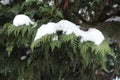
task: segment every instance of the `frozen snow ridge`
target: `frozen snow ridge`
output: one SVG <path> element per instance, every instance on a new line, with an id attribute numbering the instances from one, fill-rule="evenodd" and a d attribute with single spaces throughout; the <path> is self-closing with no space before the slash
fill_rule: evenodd
<path id="1" fill-rule="evenodd" d="M 19 14 L 18 16 L 17 14 L 13 20 L 13 25 L 16 26 L 28 25 L 32 24 L 33 26 L 34 23 L 28 16 L 23 14 Z"/>
<path id="2" fill-rule="evenodd" d="M 50 22 L 47 24 L 45 24 L 41 25 L 41 26 L 37 31 L 34 41 L 37 41 L 35 40 L 42 38 L 40 37 L 47 35 L 45 34 L 50 34 L 57 33 L 55 32 L 59 30 L 63 31 L 64 34 L 68 35 L 72 33 L 73 33 L 77 36 L 79 37 L 80 35 L 81 39 L 81 42 L 91 41 L 92 43 L 93 41 L 96 45 L 100 45 L 103 41 L 105 39 L 102 33 L 102 32 L 97 29 L 93 28 L 89 28 L 89 30 L 88 31 L 84 31 L 80 29 L 79 28 L 81 27 L 67 20 L 62 20 L 57 23 L 51 22 Z M 55 40 L 57 40 L 56 37 Z"/>

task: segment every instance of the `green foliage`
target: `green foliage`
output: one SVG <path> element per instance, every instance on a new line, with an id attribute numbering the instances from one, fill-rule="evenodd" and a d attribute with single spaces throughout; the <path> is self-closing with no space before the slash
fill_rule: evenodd
<path id="1" fill-rule="evenodd" d="M 4 30 L 5 32 L 4 37 L 7 37 L 4 39 L 8 42 L 2 44 L 5 45 L 6 45 L 6 51 L 8 52 L 8 56 L 10 56 L 11 52 L 12 52 L 14 47 L 19 47 L 17 48 L 24 46 L 25 48 L 26 45 L 30 45 L 35 35 L 37 29 L 31 26 L 24 26 L 26 25 L 22 26 L 16 27 L 13 25 L 9 23 L 5 25 L 4 26 Z"/>
<path id="2" fill-rule="evenodd" d="M 38 54 L 44 54 L 45 58 L 45 59 L 50 60 L 54 57 L 53 56 L 57 57 L 57 61 L 58 60 L 60 59 L 60 61 L 61 67 L 65 65 L 63 62 L 68 63 L 67 68 L 67 69 L 69 68 L 69 64 L 73 67 L 75 63 L 72 62 L 75 62 L 73 61 L 77 59 L 81 62 L 78 62 L 79 64 L 79 67 L 81 67 L 81 69 L 85 69 L 88 68 L 92 63 L 95 68 L 94 69 L 99 66 L 101 66 L 101 68 L 105 68 L 106 65 L 105 64 L 106 56 L 109 55 L 110 55 L 110 48 L 108 44 L 109 43 L 105 41 L 100 45 L 98 46 L 91 42 L 89 42 L 81 43 L 79 38 L 78 38 L 73 34 L 67 35 L 63 34 L 62 35 L 58 35 L 57 34 L 58 38 L 59 39 L 54 41 L 53 39 L 56 35 L 47 35 L 43 37 L 38 40 L 33 42 L 31 47 L 33 50 L 33 52 L 37 50 L 39 47 L 40 53 Z M 63 68 L 59 70 L 63 72 L 61 73 L 60 71 L 59 78 L 62 74 L 63 77 L 63 73 L 66 73 L 66 68 L 65 71 Z M 52 65 L 54 65 L 54 61 L 53 60 Z M 79 71 L 82 73 L 82 70 Z M 61 59 L 61 57 L 62 57 L 64 58 Z M 56 64 L 54 67 L 57 66 Z M 80 66 L 81 63 L 82 66 Z M 54 59 L 55 60 L 56 62 L 56 59 Z M 75 66 L 74 68 L 76 68 Z M 62 63 L 61 61 L 62 60 Z"/>
<path id="3" fill-rule="evenodd" d="M 72 76 L 68 78 L 74 78 L 76 75 L 81 74 L 75 78 L 79 79 L 81 75 L 83 75 L 81 73 L 86 71 L 83 70 L 91 69 L 88 67 L 94 66 L 94 69 L 98 67 L 100 65 L 101 67 L 105 67 L 105 63 L 106 55 L 110 54 L 110 48 L 107 42 L 105 41 L 100 45 L 98 46 L 91 42 L 87 42 L 83 43 L 80 42 L 80 38 L 76 37 L 75 34 L 65 35 L 67 34 L 62 34 L 62 33 L 58 31 L 56 34 L 46 35 L 39 39 L 35 41 L 34 40 L 35 34 L 37 30 L 37 27 L 27 26 L 22 26 L 16 27 L 11 24 L 5 24 L 4 27 L 6 39 L 6 41 L 8 42 L 4 43 L 6 48 L 7 54 L 9 58 L 13 58 L 16 54 L 19 56 L 12 60 L 19 61 L 15 64 L 17 65 L 13 68 L 14 70 L 11 69 L 12 65 L 10 66 L 9 66 L 12 71 L 12 73 L 17 70 L 18 70 L 17 74 L 16 79 L 20 80 L 23 79 L 39 79 L 41 80 L 42 78 L 47 79 L 59 79 L 61 80 L 63 78 L 67 79 L 69 75 L 70 76 Z M 32 51 L 31 53 L 27 59 L 23 61 L 20 61 L 20 56 L 21 58 L 22 53 L 26 53 L 24 52 L 30 49 L 30 47 Z M 6 72 L 8 76 L 9 75 L 12 74 L 7 71 L 9 71 L 9 68 Z M 19 65 L 22 64 L 19 68 L 16 67 Z M 25 46 L 28 44 L 28 47 Z M 93 71 L 93 75 L 95 75 L 94 73 Z M 76 71 L 79 70 L 79 72 Z M 74 74 L 74 76 L 71 75 Z M 47 76 L 47 77 L 44 76 L 48 75 Z M 88 77 L 84 78 L 87 79 L 87 78 Z M 22 50 L 24 51 L 19 51 Z M 20 74 L 19 72 L 20 70 Z"/>
<path id="4" fill-rule="evenodd" d="M 9 57 L 14 47 L 11 43 L 11 46 L 10 44 L 6 44 L 6 50 L 8 53 L 8 55 Z"/>
<path id="5" fill-rule="evenodd" d="M 91 42 L 86 42 L 82 43 L 80 42 L 80 38 L 76 37 L 75 34 L 66 35 L 58 31 L 56 34 L 46 35 L 39 39 L 35 41 L 34 40 L 35 35 L 37 31 L 37 30 L 41 25 L 50 21 L 58 22 L 60 20 L 65 17 L 63 14 L 63 10 L 60 8 L 56 8 L 56 6 L 55 5 L 51 6 L 48 5 L 48 0 L 44 0 L 43 2 L 39 2 L 38 0 L 30 0 L 27 2 L 20 0 L 12 0 L 14 1 L 10 4 L 6 6 L 4 5 L 0 5 L 0 12 L 1 10 L 0 17 L 1 22 L 0 25 L 0 66 L 0 79 L 3 80 L 64 80 L 95 80 L 95 72 L 94 72 L 100 65 L 100 68 L 104 68 L 105 66 L 106 55 L 109 55 L 111 51 L 110 50 L 110 46 L 109 48 L 108 42 L 104 41 L 101 45 L 98 46 Z M 32 19 L 34 19 L 37 25 L 29 26 L 24 25 L 22 26 L 15 27 L 15 26 L 11 24 L 13 19 L 16 14 L 24 14 L 28 15 Z M 70 8 L 74 11 L 77 11 L 79 4 L 77 3 L 82 2 L 76 0 L 74 4 L 75 8 L 75 10 L 73 6 Z M 75 14 L 73 11 L 73 17 L 69 16 L 71 20 L 75 20 Z M 94 7 L 95 4 L 99 0 L 95 0 L 97 1 L 91 3 L 91 7 Z M 28 57 L 22 61 L 21 57 L 23 56 L 25 55 Z M 62 6 L 63 1 L 59 0 L 59 2 Z M 29 52 L 29 54 L 25 53 Z"/>

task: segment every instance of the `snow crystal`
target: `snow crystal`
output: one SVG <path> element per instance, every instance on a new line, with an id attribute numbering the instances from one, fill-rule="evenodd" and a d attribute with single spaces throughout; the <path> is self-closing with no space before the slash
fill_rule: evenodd
<path id="1" fill-rule="evenodd" d="M 32 24 L 33 26 L 34 23 L 28 16 L 23 14 L 19 14 L 18 16 L 17 14 L 13 20 L 13 25 L 16 26 L 28 25 Z"/>
<path id="2" fill-rule="evenodd" d="M 10 0 L 1 0 L 0 2 L 4 5 L 10 4 Z"/>
<path id="3" fill-rule="evenodd" d="M 41 26 L 37 31 L 34 41 L 35 41 L 40 38 L 48 34 L 51 34 L 56 33 L 57 29 L 56 24 L 52 22 L 47 23 L 49 24 L 45 24 L 41 25 Z"/>
<path id="4" fill-rule="evenodd" d="M 105 22 L 112 22 L 110 21 L 120 22 L 120 17 L 119 16 L 115 16 L 115 17 L 107 19 Z"/>

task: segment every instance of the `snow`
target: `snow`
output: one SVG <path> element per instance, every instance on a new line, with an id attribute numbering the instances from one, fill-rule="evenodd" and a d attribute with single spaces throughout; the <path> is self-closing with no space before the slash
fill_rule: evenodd
<path id="1" fill-rule="evenodd" d="M 120 78 L 118 77 L 115 78 L 115 79 L 112 80 L 120 80 Z"/>
<path id="2" fill-rule="evenodd" d="M 65 34 L 68 35 L 72 34 L 74 32 L 70 29 L 68 29 Z"/>
<path id="3" fill-rule="evenodd" d="M 111 7 L 116 8 L 118 7 L 118 4 L 116 4 Z"/>
<path id="4" fill-rule="evenodd" d="M 88 10 L 88 7 L 83 7 L 85 8 L 80 8 L 78 12 L 78 14 L 79 14 L 84 17 L 85 17 L 86 22 L 87 21 L 90 21 L 91 19 L 90 14 Z M 94 10 L 93 12 L 92 10 L 91 13 L 94 17 L 95 13 Z"/>
<path id="5" fill-rule="evenodd" d="M 84 14 L 85 12 L 86 14 L 88 7 L 85 7 L 83 10 Z"/>
<path id="6" fill-rule="evenodd" d="M 91 17 L 87 15 L 87 16 L 86 20 L 88 21 L 92 20 L 89 18 Z"/>
<path id="7" fill-rule="evenodd" d="M 80 8 L 78 12 L 80 15 L 82 13 L 82 9 L 84 8 Z"/>
<path id="8" fill-rule="evenodd" d="M 10 4 L 10 0 L 1 0 L 0 2 L 4 5 Z"/>
<path id="9" fill-rule="evenodd" d="M 58 36 L 55 36 L 53 39 L 53 41 L 57 41 L 58 40 Z"/>
<path id="10" fill-rule="evenodd" d="M 52 22 L 47 23 L 49 24 L 45 24 L 41 25 L 41 26 L 37 31 L 34 41 L 37 41 L 35 40 L 39 39 L 44 36 L 48 34 L 51 34 L 56 33 L 57 29 L 56 24 Z"/>
<path id="11" fill-rule="evenodd" d="M 26 2 L 33 1 L 37 1 L 35 0 L 26 0 Z M 36 0 L 42 2 L 44 1 L 42 0 Z"/>
<path id="12" fill-rule="evenodd" d="M 67 20 L 62 20 L 56 23 L 50 22 L 47 24 L 45 24 L 41 25 L 41 26 L 38 30 L 35 37 L 34 41 L 36 41 L 36 40 L 41 38 L 41 37 L 46 35 L 47 34 L 52 34 L 57 32 L 55 31 L 62 30 L 64 34 L 68 35 L 72 33 L 74 33 L 78 38 L 80 35 L 81 39 L 81 43 L 82 42 L 90 41 L 93 42 L 97 45 L 100 45 L 105 38 L 104 37 L 102 33 L 102 32 L 97 29 L 93 28 L 89 28 L 89 30 L 88 31 L 84 31 L 80 29 L 79 30 L 80 26 L 73 23 Z M 53 40 L 58 40 L 58 38 L 56 37 L 54 37 Z"/>
<path id="13" fill-rule="evenodd" d="M 13 20 L 13 25 L 16 26 L 28 25 L 32 24 L 33 26 L 34 23 L 28 16 L 23 14 L 19 14 L 18 16 L 17 14 Z"/>
<path id="14" fill-rule="evenodd" d="M 82 8 L 80 8 L 78 12 L 79 14 L 86 13 L 88 8 L 86 7 Z"/>
<path id="15" fill-rule="evenodd" d="M 21 60 L 25 60 L 27 57 L 28 56 L 23 56 L 22 55 Z"/>
<path id="16" fill-rule="evenodd" d="M 93 14 L 91 15 L 95 15 L 95 11 L 90 12 Z"/>
<path id="17" fill-rule="evenodd" d="M 50 1 L 48 1 L 49 6 L 53 6 L 54 5 L 54 1 L 52 0 Z"/>
<path id="18" fill-rule="evenodd" d="M 110 18 L 105 21 L 106 22 L 112 22 L 110 21 L 120 22 L 120 17 L 119 16 L 115 16 L 115 17 Z"/>
<path id="19" fill-rule="evenodd" d="M 87 31 L 80 30 L 79 35 L 80 37 L 81 35 L 81 42 L 91 41 L 95 43 L 96 45 L 100 45 L 103 41 L 105 39 L 102 33 L 102 32 L 97 29 L 93 28 L 89 28 L 89 30 Z"/>
<path id="20" fill-rule="evenodd" d="M 112 15 L 110 13 L 106 13 L 108 15 Z"/>
<path id="21" fill-rule="evenodd" d="M 76 36 L 79 36 L 79 28 L 81 27 L 67 20 L 62 20 L 57 23 L 59 30 L 62 30 L 64 34 L 65 33 L 67 35 L 72 34 L 70 33 L 75 33 Z"/>
<path id="22" fill-rule="evenodd" d="M 84 22 L 81 20 L 79 20 L 79 24 L 82 24 Z"/>

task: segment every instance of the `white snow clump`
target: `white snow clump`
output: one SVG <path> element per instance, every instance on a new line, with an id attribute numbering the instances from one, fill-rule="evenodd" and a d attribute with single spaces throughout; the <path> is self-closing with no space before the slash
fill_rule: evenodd
<path id="1" fill-rule="evenodd" d="M 97 29 L 93 28 L 89 28 L 89 30 L 88 31 L 84 31 L 80 29 L 79 28 L 81 27 L 67 20 L 62 20 L 57 23 L 50 22 L 47 24 L 45 24 L 41 25 L 41 26 L 37 31 L 34 41 L 36 41 L 36 40 L 41 38 L 41 37 L 46 35 L 47 34 L 51 34 L 56 33 L 56 31 L 60 30 L 67 35 L 71 34 L 72 33 L 73 33 L 77 36 L 79 37 L 80 35 L 81 39 L 81 43 L 82 42 L 90 41 L 93 42 L 97 45 L 100 45 L 105 38 L 104 37 L 102 33 L 102 32 Z M 57 40 L 56 37 L 55 40 Z"/>
<path id="2" fill-rule="evenodd" d="M 80 37 L 81 35 L 81 42 L 84 42 L 89 41 L 93 42 L 97 45 L 100 45 L 105 38 L 104 37 L 102 33 L 102 32 L 97 29 L 93 28 L 89 28 L 89 30 L 87 31 L 80 30 L 79 35 Z"/>
<path id="3" fill-rule="evenodd" d="M 68 35 L 72 33 L 75 33 L 76 36 L 79 36 L 79 32 L 78 34 L 80 26 L 77 25 L 67 20 L 62 20 L 57 23 L 58 27 L 58 29 L 63 31 L 63 34 L 64 32 L 67 36 Z"/>
<path id="4" fill-rule="evenodd" d="M 18 16 L 17 14 L 13 20 L 13 25 L 16 26 L 28 25 L 32 24 L 33 26 L 34 23 L 28 16 L 23 14 L 19 14 Z"/>
<path id="5" fill-rule="evenodd" d="M 48 34 L 51 34 L 56 33 L 57 29 L 56 25 L 57 27 L 56 23 L 50 22 L 47 24 L 45 24 L 41 25 L 41 26 L 37 31 L 34 41 Z"/>

